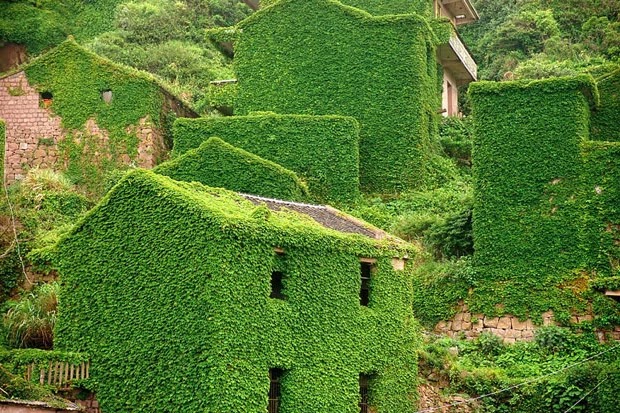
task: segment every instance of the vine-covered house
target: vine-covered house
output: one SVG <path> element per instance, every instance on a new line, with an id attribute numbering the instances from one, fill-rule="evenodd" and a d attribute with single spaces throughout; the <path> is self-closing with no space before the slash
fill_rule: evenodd
<path id="1" fill-rule="evenodd" d="M 150 74 L 113 63 L 88 51 L 70 39 L 28 64 L 0 77 L 0 118 L 7 127 L 2 145 L 4 150 L 4 177 L 8 183 L 22 179 L 30 168 L 37 167 L 66 171 L 77 182 L 84 180 L 83 171 L 96 165 L 102 168 L 133 164 L 151 169 L 167 153 L 170 139 L 166 132 L 166 124 L 178 117 L 193 117 L 197 116 L 189 107 L 159 84 Z"/>
<path id="2" fill-rule="evenodd" d="M 456 33 L 457 24 L 479 18 L 469 0 L 447 2 L 427 0 L 389 2 L 366 0 L 281 0 L 261 3 L 261 7 L 252 15 L 238 24 L 235 30 L 228 29 L 212 32 L 212 38 L 222 44 L 234 43 L 234 65 L 237 78 L 234 82 L 216 82 L 212 88 L 214 105 L 241 117 L 264 110 L 280 114 L 337 115 L 353 117 L 360 122 L 360 183 L 363 192 L 384 193 L 415 187 L 424 183 L 432 166 L 432 152 L 437 140 L 437 113 L 458 114 L 458 88 L 476 79 L 476 65 Z M 225 89 L 230 89 L 234 95 L 228 105 L 223 98 Z"/>
<path id="3" fill-rule="evenodd" d="M 414 252 L 410 245 L 332 208 L 239 194 L 194 183 L 178 182 L 150 171 L 138 170 L 129 173 L 55 248 L 55 259 L 63 284 L 55 342 L 57 349 L 85 352 L 91 356 L 90 373 L 102 411 L 186 412 L 295 412 L 314 411 L 340 413 L 366 411 L 401 413 L 415 411 L 417 330 L 412 311 L 410 273 L 405 260 Z"/>

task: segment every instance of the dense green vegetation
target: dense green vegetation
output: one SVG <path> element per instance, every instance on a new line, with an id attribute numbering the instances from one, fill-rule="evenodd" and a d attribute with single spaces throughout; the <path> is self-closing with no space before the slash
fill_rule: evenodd
<path id="1" fill-rule="evenodd" d="M 475 182 L 474 225 L 475 263 L 478 280 L 485 281 L 482 288 L 493 291 L 491 303 L 477 303 L 476 312 L 492 315 L 496 304 L 502 304 L 502 310 L 521 317 L 543 312 L 560 304 L 569 306 L 563 310 L 568 312 L 575 303 L 568 300 L 565 293 L 558 297 L 549 296 L 559 292 L 553 287 L 574 278 L 572 272 L 584 268 L 586 251 L 581 248 L 580 232 L 583 213 L 577 200 L 580 188 L 580 141 L 588 136 L 589 103 L 587 99 L 595 91 L 592 78 L 584 77 L 531 82 L 478 83 L 470 87 L 477 148 L 473 157 Z"/>
<path id="2" fill-rule="evenodd" d="M 575 74 L 597 65 L 610 61 L 618 63 L 620 58 L 620 2 L 616 0 L 472 0 L 481 18 L 479 22 L 463 26 L 460 31 L 479 66 L 482 79 L 500 80 L 507 77 L 535 78 Z"/>
<path id="3" fill-rule="evenodd" d="M 196 181 L 208 186 L 225 188 L 233 191 L 279 199 L 297 201 L 304 201 L 309 195 L 305 184 L 299 179 L 295 173 L 277 164 L 226 143 L 219 138 L 213 137 L 201 144 L 198 148 L 190 150 L 175 159 L 162 164 L 155 168 L 154 172 L 168 176 L 175 180 L 189 182 Z"/>
<path id="4" fill-rule="evenodd" d="M 472 397 L 483 395 L 489 396 L 467 403 L 477 407 L 474 411 L 482 413 L 564 413 L 568 411 L 610 413 L 617 411 L 617 392 L 620 385 L 620 368 L 618 353 L 620 349 L 617 345 L 601 345 L 593 332 L 576 332 L 557 327 L 545 327 L 537 331 L 534 342 L 523 342 L 508 346 L 492 334 L 484 334 L 476 340 L 458 340 L 443 338 L 430 339 L 425 345 L 420 358 L 421 374 L 450 383 L 445 393 Z"/>
<path id="5" fill-rule="evenodd" d="M 278 115 L 271 113 L 258 113 L 247 116 L 217 117 L 194 119 L 178 119 L 173 126 L 174 141 L 173 156 L 178 156 L 191 149 L 197 148 L 207 139 L 214 136 L 218 137 L 230 144 L 278 164 L 294 172 L 306 181 L 311 194 L 318 200 L 343 203 L 359 198 L 359 124 L 354 118 L 341 116 Z"/>
<path id="6" fill-rule="evenodd" d="M 619 304 L 600 294 L 607 289 L 620 290 L 619 129 L 620 0 L 473 0 L 482 20 L 458 29 L 479 65 L 481 78 L 495 80 L 542 78 L 589 73 L 592 78 L 474 85 L 464 119 L 439 117 L 434 47 L 448 33 L 415 17 L 392 16 L 410 11 L 428 17 L 432 1 L 342 0 L 287 0 L 272 9 L 278 24 L 257 14 L 239 25 L 244 30 L 204 30 L 234 24 L 251 14 L 241 0 L 9 0 L 0 5 L 0 43 L 23 43 L 32 57 L 60 44 L 69 34 L 102 56 L 152 73 L 207 115 L 214 106 L 234 107 L 238 116 L 176 121 L 174 159 L 157 170 L 174 178 L 285 199 L 307 200 L 304 179 L 316 201 L 334 203 L 419 247 L 409 275 L 373 280 L 373 291 L 386 299 L 386 306 L 359 310 L 353 303 L 355 256 L 378 254 L 373 246 L 315 229 L 312 223 L 250 205 L 228 193 L 138 172 L 125 179 L 61 244 L 61 268 L 68 273 L 100 274 L 102 265 L 111 270 L 103 278 L 68 276 L 64 306 L 68 314 L 85 313 L 79 323 L 61 322 L 55 346 L 88 354 L 0 352 L 0 387 L 15 397 L 48 399 L 49 393 L 20 380 L 24 363 L 94 358 L 94 379 L 88 383 L 108 411 L 168 411 L 172 399 L 180 410 L 263 411 L 268 387 L 267 367 L 286 368 L 283 411 L 357 411 L 357 374 L 376 373 L 372 401 L 380 412 L 411 412 L 413 402 L 402 397 L 415 391 L 414 328 L 407 325 L 398 341 L 391 336 L 412 313 L 396 302 L 414 306 L 413 316 L 428 330 L 457 313 L 459 301 L 487 315 L 511 313 L 541 323 L 540 314 L 552 308 L 563 327 L 542 328 L 533 342 L 506 346 L 487 334 L 476 340 L 430 339 L 421 352 L 421 365 L 451 382 L 446 394 L 492 395 L 474 403 L 480 413 L 616 412 L 620 380 L 618 351 L 598 343 L 594 330 L 620 324 Z M 120 178 L 117 163 L 96 165 L 88 138 L 61 147 L 70 160 L 67 177 L 35 169 L 0 202 L 0 299 L 9 301 L 0 342 L 8 347 L 49 346 L 49 331 L 56 310 L 46 311 L 46 285 L 31 293 L 18 288 L 34 271 L 49 272 L 59 238 Z M 27 72 L 39 88 L 54 91 L 53 109 L 67 126 L 78 128 L 92 115 L 112 132 L 112 152 L 135 149 L 135 137 L 125 134 L 126 126 L 145 114 L 162 125 L 160 97 L 151 77 L 111 65 L 67 41 L 57 50 L 70 53 L 55 63 L 58 52 L 28 65 Z M 298 275 L 307 270 L 314 278 L 284 287 L 297 302 L 268 299 L 269 275 L 273 269 Z M 235 72 L 217 40 L 237 42 Z M 115 111 L 102 102 L 99 93 L 112 85 L 119 105 Z M 571 314 L 591 312 L 595 319 L 570 327 Z M 392 275 L 388 251 L 381 249 L 378 269 Z M 239 77 L 239 83 L 208 88 L 210 79 Z M 75 75 L 79 86 L 53 77 L 54 72 Z M 319 359 L 334 366 L 318 372 L 309 367 Z M 604 355 L 575 368 L 561 369 L 605 351 Z M 285 257 L 273 256 L 273 245 L 285 246 Z M 282 16 L 280 7 L 292 7 L 296 17 Z M 241 305 L 236 299 L 249 292 L 256 293 Z M 340 362 L 348 356 L 357 360 L 343 369 Z M 338 328 L 338 345 L 328 330 Z M 267 110 L 305 115 L 256 113 Z M 333 387 L 345 389 L 335 401 Z M 376 351 L 384 339 L 387 352 Z M 306 254 L 309 243 L 318 256 Z M 212 277 L 224 268 L 227 277 Z M 125 73 L 138 83 L 125 83 Z M 374 17 L 348 6 L 364 8 Z M 238 247 L 249 251 L 239 258 Z"/>
<path id="7" fill-rule="evenodd" d="M 436 113 L 439 106 L 435 46 L 450 35 L 449 25 L 429 25 L 428 20 L 416 15 L 393 15 L 377 17 L 332 0 L 309 0 L 304 2 L 284 0 L 252 15 L 238 24 L 239 37 L 236 43 L 234 66 L 239 82 L 235 106 L 235 115 L 246 115 L 256 111 L 270 111 L 289 114 L 342 115 L 355 117 L 360 123 L 360 182 L 364 193 L 392 193 L 408 189 L 421 188 L 450 170 L 438 156 Z M 345 71 L 342 62 L 347 62 Z"/>
<path id="8" fill-rule="evenodd" d="M 359 373 L 373 374 L 372 404 L 381 412 L 404 413 L 414 411 L 417 332 L 411 309 L 410 272 L 393 270 L 392 257 L 415 253 L 403 247 L 361 236 L 336 232 L 286 210 L 275 212 L 254 204 L 231 192 L 173 180 L 147 171 L 135 171 L 126 176 L 57 246 L 57 263 L 64 278 L 55 348 L 85 352 L 92 356 L 91 377 L 97 384 L 97 396 L 104 411 L 117 412 L 128 410 L 156 412 L 181 411 L 222 411 L 265 412 L 269 384 L 268 368 L 277 367 L 287 371 L 282 382 L 282 412 L 318 411 L 339 413 L 359 411 Z M 377 258 L 376 269 L 372 276 L 369 307 L 360 306 L 360 256 Z M 284 273 L 284 300 L 270 298 L 272 271 Z M 283 255 L 274 253 L 274 245 L 284 249 Z"/>
<path id="9" fill-rule="evenodd" d="M 606 73 L 597 80 L 597 84 L 600 95 L 601 107 L 593 112 L 591 120 L 591 139 L 603 141 L 620 141 L 620 128 L 617 127 L 620 123 L 620 95 L 618 92 L 620 89 L 620 67 L 611 73 Z"/>
<path id="10" fill-rule="evenodd" d="M 37 55 L 59 44 L 69 35 L 73 35 L 79 43 L 86 45 L 99 54 L 121 63 L 156 74 L 172 85 L 175 90 L 202 110 L 206 109 L 206 93 L 209 81 L 219 78 L 229 78 L 232 74 L 229 59 L 221 55 L 204 36 L 204 30 L 209 27 L 231 25 L 250 14 L 250 9 L 240 0 L 133 0 L 99 0 L 95 1 L 69 0 L 8 0 L 0 9 L 0 44 L 12 42 L 26 45 L 30 55 Z"/>

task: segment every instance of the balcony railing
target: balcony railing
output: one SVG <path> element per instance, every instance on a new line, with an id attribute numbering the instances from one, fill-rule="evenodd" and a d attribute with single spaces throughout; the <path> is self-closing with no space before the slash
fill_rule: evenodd
<path id="1" fill-rule="evenodd" d="M 65 389 L 69 388 L 72 381 L 76 380 L 89 378 L 89 372 L 90 362 L 83 362 L 78 364 L 56 361 L 49 361 L 47 366 L 41 367 L 41 365 L 36 363 L 32 363 L 26 366 L 25 378 L 29 381 L 34 380 L 38 377 L 39 384 L 54 386 L 60 389 Z"/>

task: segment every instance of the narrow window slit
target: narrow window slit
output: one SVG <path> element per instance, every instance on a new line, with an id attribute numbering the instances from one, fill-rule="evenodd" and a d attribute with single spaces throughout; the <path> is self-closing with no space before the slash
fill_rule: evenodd
<path id="1" fill-rule="evenodd" d="M 369 404 L 369 388 L 370 376 L 363 374 L 359 374 L 359 384 L 360 398 L 359 407 L 361 413 L 370 413 Z"/>
<path id="2" fill-rule="evenodd" d="M 370 296 L 371 273 L 373 272 L 374 262 L 368 260 L 364 260 L 360 262 L 360 274 L 361 278 L 360 299 L 360 305 L 365 306 L 369 306 Z"/>
<path id="3" fill-rule="evenodd" d="M 269 371 L 270 386 L 268 396 L 268 413 L 278 413 L 281 397 L 281 379 L 284 374 L 284 370 L 277 368 L 270 368 Z"/>
<path id="4" fill-rule="evenodd" d="M 271 291 L 270 298 L 278 299 L 282 300 L 287 299 L 283 291 L 284 289 L 283 280 L 284 276 L 282 272 L 278 271 L 273 271 L 271 275 Z"/>

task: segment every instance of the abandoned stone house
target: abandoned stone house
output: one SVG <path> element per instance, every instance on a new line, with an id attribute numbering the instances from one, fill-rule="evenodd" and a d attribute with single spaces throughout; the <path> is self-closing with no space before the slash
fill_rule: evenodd
<path id="1" fill-rule="evenodd" d="M 0 120 L 5 122 L 4 153 L 4 177 L 9 184 L 24 177 L 29 168 L 38 167 L 63 171 L 70 167 L 69 163 L 78 155 L 86 157 L 95 164 L 103 160 L 121 165 L 133 164 L 147 168 L 154 167 L 169 149 L 164 124 L 172 117 L 193 117 L 197 116 L 186 104 L 158 84 L 152 76 L 108 61 L 82 48 L 71 39 L 35 60 L 0 77 Z"/>
<path id="2" fill-rule="evenodd" d="M 212 39 L 221 43 L 234 39 L 234 66 L 237 78 L 233 81 L 213 82 L 214 97 L 220 89 L 235 89 L 232 113 L 242 116 L 265 111 L 281 114 L 340 115 L 355 117 L 360 123 L 360 182 L 363 192 L 382 193 L 414 187 L 424 180 L 426 159 L 424 155 L 436 137 L 436 114 L 458 115 L 458 89 L 477 78 L 477 66 L 457 34 L 456 27 L 460 24 L 476 20 L 478 16 L 469 0 L 450 1 L 428 0 L 390 3 L 365 0 L 311 0 L 307 1 L 281 0 L 260 8 L 251 16 L 238 24 L 236 28 L 213 33 Z M 230 114 L 230 108 L 221 102 L 215 104 Z M 443 98 L 437 87 L 443 83 Z M 251 7 L 257 7 L 256 2 L 249 2 Z"/>
<path id="3" fill-rule="evenodd" d="M 84 352 L 91 356 L 90 377 L 98 383 L 97 395 L 102 411 L 124 411 L 127 404 L 137 411 L 276 412 L 280 411 L 369 412 L 370 405 L 384 412 L 409 412 L 414 410 L 417 335 L 412 315 L 410 271 L 405 266 L 412 246 L 333 208 L 237 194 L 192 183 L 178 182 L 150 171 L 138 170 L 129 173 L 56 247 L 56 261 L 66 294 L 62 298 L 55 346 L 59 349 Z"/>

